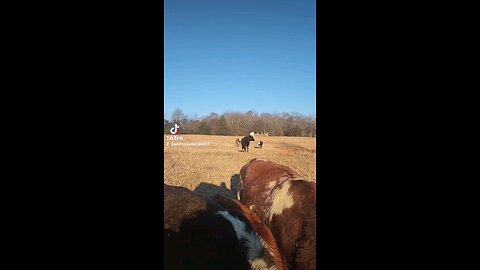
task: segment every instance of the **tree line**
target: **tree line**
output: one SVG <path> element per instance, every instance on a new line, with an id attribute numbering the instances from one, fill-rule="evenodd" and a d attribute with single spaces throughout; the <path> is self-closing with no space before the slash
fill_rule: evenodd
<path id="1" fill-rule="evenodd" d="M 259 114 L 254 111 L 249 111 L 245 113 L 235 112 L 226 112 L 220 115 L 213 113 L 205 117 L 199 118 L 191 116 L 186 116 L 181 109 L 176 109 L 172 114 L 170 121 L 166 119 L 164 114 L 164 133 L 168 134 L 175 123 L 180 126 L 180 133 L 185 134 L 223 135 L 245 136 L 251 132 L 267 133 L 273 136 L 293 136 L 316 137 L 316 118 L 312 117 L 308 117 L 301 114 L 293 113 L 275 113 L 277 114 L 263 113 Z"/>

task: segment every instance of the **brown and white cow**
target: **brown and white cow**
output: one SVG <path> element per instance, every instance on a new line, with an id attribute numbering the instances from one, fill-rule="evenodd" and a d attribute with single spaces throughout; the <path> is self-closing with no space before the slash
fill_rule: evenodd
<path id="1" fill-rule="evenodd" d="M 214 269 L 223 270 L 227 269 L 240 270 L 285 270 L 281 257 L 274 238 L 269 229 L 246 207 L 236 200 L 227 199 L 218 195 L 212 200 L 185 188 L 164 185 L 164 269 L 173 270 Z"/>
<path id="2" fill-rule="evenodd" d="M 236 147 L 239 147 L 241 145 L 241 141 L 242 137 L 240 137 L 236 139 L 235 142 Z"/>
<path id="3" fill-rule="evenodd" d="M 304 180 L 296 172 L 285 166 L 268 161 L 258 159 L 254 159 L 240 169 L 240 178 L 238 198 L 247 206 L 268 226 L 275 237 L 286 268 L 290 270 L 311 270 L 316 269 L 316 182 Z"/>

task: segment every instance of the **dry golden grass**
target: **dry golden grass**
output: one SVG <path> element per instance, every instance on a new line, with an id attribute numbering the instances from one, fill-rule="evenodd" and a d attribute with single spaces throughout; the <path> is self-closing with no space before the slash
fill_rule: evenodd
<path id="1" fill-rule="evenodd" d="M 183 137 L 182 141 L 167 140 L 168 135 L 164 135 L 164 183 L 169 185 L 180 186 L 196 191 L 210 197 L 217 193 L 230 197 L 234 197 L 235 187 L 238 180 L 238 174 L 242 166 L 254 158 L 266 159 L 289 167 L 307 179 L 316 180 L 316 138 L 294 137 L 266 137 L 261 135 L 255 136 L 255 141 L 251 142 L 248 154 L 240 152 L 241 148 L 235 146 L 236 136 L 192 135 L 186 135 L 178 134 Z M 208 146 L 172 146 L 171 143 L 202 143 L 209 142 Z M 264 142 L 263 149 L 255 148 L 260 140 Z M 166 146 L 168 141 L 171 146 Z"/>

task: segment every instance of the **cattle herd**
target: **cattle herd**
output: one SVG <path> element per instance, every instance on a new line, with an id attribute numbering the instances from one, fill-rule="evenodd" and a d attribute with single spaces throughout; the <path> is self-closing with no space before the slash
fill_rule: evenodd
<path id="1" fill-rule="evenodd" d="M 164 249 L 165 259 L 164 268 L 174 270 L 192 269 L 251 270 L 316 270 L 316 182 L 304 179 L 288 167 L 269 161 L 254 158 L 240 169 L 237 199 L 225 198 L 217 194 L 211 199 L 182 187 L 164 185 Z"/>
<path id="2" fill-rule="evenodd" d="M 247 136 L 238 138 L 235 140 L 235 144 L 238 148 L 241 144 L 242 150 L 240 151 L 244 152 L 248 152 L 249 146 L 251 141 L 255 141 L 254 135 L 256 134 L 253 132 L 252 132 Z M 255 148 L 263 148 L 264 141 L 259 141 L 258 147 Z M 264 135 L 268 137 L 268 133 L 264 134 Z"/>

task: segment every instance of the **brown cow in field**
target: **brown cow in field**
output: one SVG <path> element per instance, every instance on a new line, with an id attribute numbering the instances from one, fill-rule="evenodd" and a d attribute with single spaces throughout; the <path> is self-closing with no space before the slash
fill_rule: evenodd
<path id="1" fill-rule="evenodd" d="M 296 172 L 285 166 L 268 161 L 258 159 L 254 159 L 240 169 L 240 181 L 237 196 L 248 207 L 268 226 L 275 237 L 286 268 L 290 270 L 311 270 L 316 269 L 316 182 L 302 179 Z"/>
<path id="2" fill-rule="evenodd" d="M 224 270 L 228 269 L 237 270 L 285 270 L 281 257 L 274 238 L 269 229 L 245 206 L 238 201 L 225 198 L 218 195 L 212 200 L 185 188 L 164 185 L 164 269 L 171 270 Z"/>

